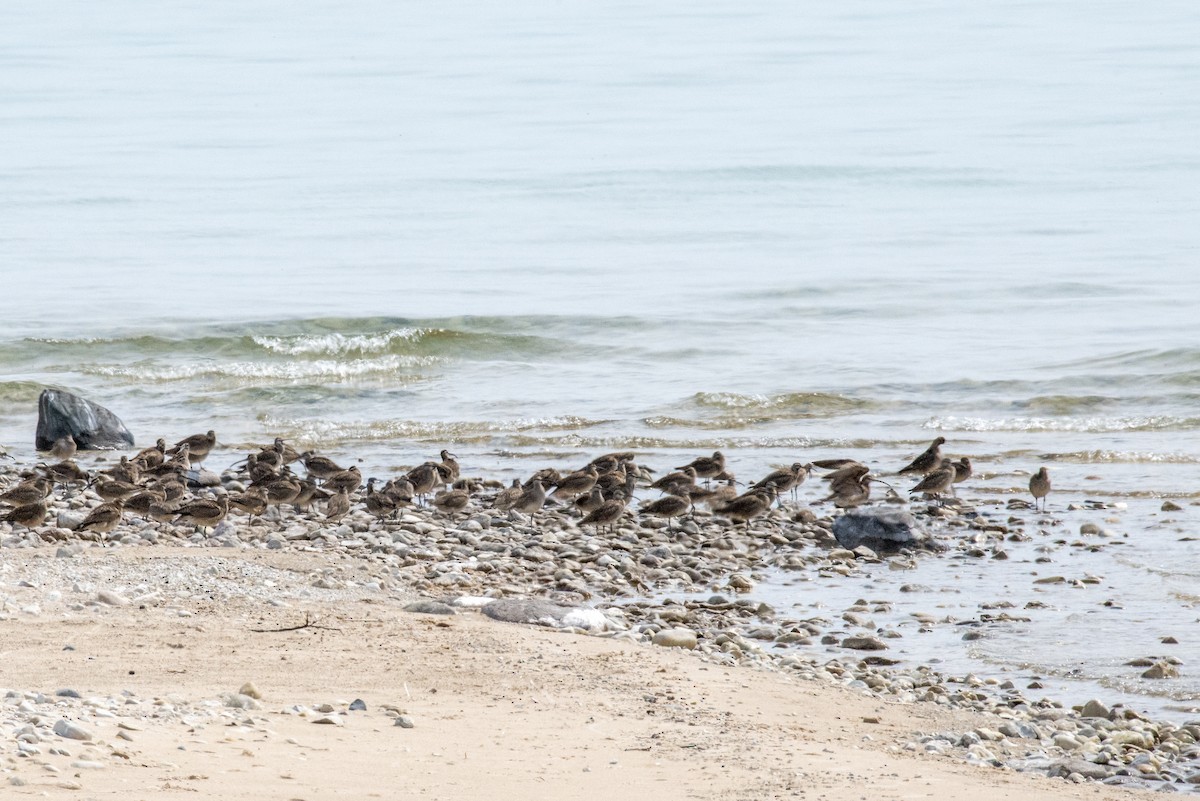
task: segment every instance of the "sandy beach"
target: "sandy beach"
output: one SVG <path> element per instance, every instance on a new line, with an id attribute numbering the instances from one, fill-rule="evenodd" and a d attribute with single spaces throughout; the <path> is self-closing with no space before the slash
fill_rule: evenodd
<path id="1" fill-rule="evenodd" d="M 167 547 L 87 551 L 69 560 L 54 558 L 53 551 L 6 553 L 3 577 L 7 605 L 61 591 L 65 603 L 84 608 L 36 615 L 9 612 L 0 624 L 4 645 L 4 776 L 11 797 L 324 799 L 378 797 L 591 799 L 650 796 L 663 799 L 862 798 L 1127 798 L 1127 792 L 963 764 L 959 759 L 906 751 L 904 745 L 925 733 L 996 726 L 996 719 L 926 704 L 902 704 L 772 671 L 712 665 L 683 650 L 493 621 L 471 611 L 451 617 L 403 613 L 399 596 L 342 588 L 304 599 L 305 590 L 341 560 L 308 554 L 218 551 Z M 218 596 L 170 602 L 167 588 L 119 606 L 94 600 L 100 591 L 115 592 L 163 571 L 183 577 L 221 576 Z M 51 736 L 37 743 L 42 753 L 16 756 L 13 732 L 24 725 L 51 726 L 61 718 L 76 723 L 91 736 L 86 742 Z M 112 582 L 108 588 L 73 588 L 63 563 Z M 249 681 L 262 697 L 257 701 L 234 696 Z M 266 582 L 285 608 L 259 599 Z M 256 632 L 306 623 L 294 631 Z M 347 711 L 360 698 L 366 710 Z M 55 694 L 73 689 L 81 699 Z M 413 728 L 395 725 L 402 714 Z"/>

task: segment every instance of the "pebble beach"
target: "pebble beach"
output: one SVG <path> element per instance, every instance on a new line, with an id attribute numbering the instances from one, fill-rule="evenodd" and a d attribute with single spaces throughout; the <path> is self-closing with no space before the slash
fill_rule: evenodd
<path id="1" fill-rule="evenodd" d="M 830 531 L 841 510 L 820 502 L 816 478 L 745 527 L 707 510 L 671 522 L 629 511 L 610 531 L 579 526 L 580 513 L 550 505 L 534 519 L 491 508 L 501 483 L 479 476 L 468 508 L 451 514 L 416 503 L 385 517 L 369 513 L 358 494 L 348 514 L 331 523 L 318 508 L 304 514 L 275 505 L 257 519 L 233 512 L 212 529 L 126 517 L 107 534 L 73 531 L 100 499 L 90 489 L 54 499 L 46 524 L 31 531 L 0 523 L 0 626 L 6 645 L 4 778 L 13 788 L 98 790 L 125 774 L 186 763 L 187 742 L 216 743 L 200 731 L 231 731 L 220 742 L 313 743 L 313 737 L 366 738 L 419 735 L 431 728 L 446 738 L 475 725 L 405 678 L 405 643 L 414 630 L 438 634 L 444 651 L 424 654 L 430 675 L 502 671 L 527 704 L 549 689 L 517 665 L 546 655 L 512 656 L 530 642 L 550 644 L 563 672 L 582 670 L 584 690 L 633 707 L 614 714 L 645 721 L 663 713 L 715 737 L 720 726 L 695 720 L 679 689 L 604 693 L 605 672 L 586 678 L 594 649 L 646 672 L 665 659 L 712 699 L 722 694 L 707 680 L 762 683 L 786 694 L 777 714 L 808 715 L 810 696 L 867 710 L 851 718 L 857 747 L 921 771 L 928 759 L 953 775 L 1027 776 L 1041 794 L 1063 783 L 1188 791 L 1200 778 L 1200 724 L 1179 711 L 1159 716 L 1126 695 L 1103 692 L 1073 705 L 1055 677 L 955 674 L 953 650 L 996 636 L 1054 604 L 1053 592 L 1093 592 L 1105 582 L 1071 561 L 1121 536 L 1089 516 L 1121 513 L 1120 504 L 1053 502 L 1047 512 L 1035 511 L 1030 499 L 973 500 L 968 489 L 944 505 L 915 499 L 910 506 L 930 546 L 890 553 L 840 547 Z M 1039 563 L 1054 563 L 1011 595 L 945 603 L 936 568 L 959 564 Z M 809 730 L 776 742 L 779 765 L 740 797 L 760 797 L 830 768 L 811 764 Z M 1122 668 L 1146 681 L 1171 682 L 1185 669 L 1168 642 Z M 199 496 L 243 491 L 245 475 L 194 470 Z M 718 797 L 715 789 L 679 779 L 670 798 Z M 652 741 L 629 747 L 671 762 L 683 746 Z M 204 687 L 180 694 L 171 687 L 189 685 L 195 659 L 206 664 Z M 311 776 L 305 797 L 334 797 L 338 788 Z M 558 677 L 549 690 L 570 699 L 574 679 Z M 112 455 L 78 455 L 97 469 L 116 464 Z M 13 486 L 25 466 L 5 467 L 3 487 Z M 848 598 L 855 581 L 876 587 L 868 596 Z M 772 605 L 786 587 L 801 603 Z M 340 667 L 309 670 L 329 657 Z M 480 637 L 503 646 L 480 647 Z"/>

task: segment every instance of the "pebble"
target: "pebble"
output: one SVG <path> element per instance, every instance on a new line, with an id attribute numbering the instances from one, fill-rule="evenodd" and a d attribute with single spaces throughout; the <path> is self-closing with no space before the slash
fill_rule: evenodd
<path id="1" fill-rule="evenodd" d="M 696 649 L 698 642 L 697 633 L 691 629 L 681 628 L 673 628 L 660 631 L 654 634 L 651 640 L 654 645 L 692 650 Z"/>
<path id="2" fill-rule="evenodd" d="M 119 593 L 107 590 L 99 590 L 96 595 L 96 600 L 100 603 L 110 606 L 119 607 L 129 605 L 129 600 Z"/>
<path id="3" fill-rule="evenodd" d="M 880 650 L 885 650 L 889 647 L 882 640 L 877 637 L 871 636 L 851 636 L 843 639 L 840 643 L 842 647 L 850 649 L 875 651 Z"/>
<path id="4" fill-rule="evenodd" d="M 411 729 L 414 728 L 414 723 L 407 715 L 400 715 L 395 720 L 394 726 L 396 726 L 407 729 Z"/>
<path id="5" fill-rule="evenodd" d="M 53 731 L 61 737 L 68 739 L 84 741 L 89 741 L 93 739 L 92 734 L 85 729 L 65 719 L 60 719 L 53 725 Z"/>
<path id="6" fill-rule="evenodd" d="M 327 714 L 316 718 L 311 721 L 314 724 L 327 725 L 342 726 L 344 725 L 344 721 L 341 715 L 335 714 Z"/>

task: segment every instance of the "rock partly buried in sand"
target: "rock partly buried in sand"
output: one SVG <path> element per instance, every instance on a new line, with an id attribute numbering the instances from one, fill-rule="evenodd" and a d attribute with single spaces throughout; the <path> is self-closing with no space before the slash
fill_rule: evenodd
<path id="1" fill-rule="evenodd" d="M 652 644 L 665 647 L 675 647 L 693 650 L 697 648 L 698 641 L 696 632 L 686 628 L 673 628 L 660 631 L 653 635 Z"/>
<path id="2" fill-rule="evenodd" d="M 35 447 L 40 451 L 50 450 L 56 440 L 68 436 L 73 437 L 79 450 L 112 449 L 128 448 L 134 446 L 134 438 L 119 418 L 106 408 L 63 390 L 45 389 L 40 395 L 38 405 L 39 414 L 35 436 Z"/>
<path id="3" fill-rule="evenodd" d="M 53 732 L 63 738 L 84 741 L 90 741 L 92 737 L 91 733 L 79 726 L 64 719 L 59 719 L 53 726 Z"/>
<path id="4" fill-rule="evenodd" d="M 403 607 L 403 610 L 410 613 L 422 614 L 445 615 L 452 615 L 456 614 L 454 608 L 447 604 L 442 602 L 429 600 L 420 600 L 408 604 Z"/>
<path id="5" fill-rule="evenodd" d="M 843 548 L 851 551 L 864 545 L 877 553 L 893 552 L 904 547 L 929 547 L 928 536 L 920 529 L 911 513 L 901 508 L 852 508 L 833 522 L 834 537 Z"/>
<path id="6" fill-rule="evenodd" d="M 579 628 L 599 631 L 606 630 L 608 621 L 601 612 L 596 610 L 579 607 L 564 606 L 545 601 L 533 599 L 499 599 L 486 604 L 480 609 L 485 615 L 493 619 L 507 622 L 537 624 L 559 628 Z"/>

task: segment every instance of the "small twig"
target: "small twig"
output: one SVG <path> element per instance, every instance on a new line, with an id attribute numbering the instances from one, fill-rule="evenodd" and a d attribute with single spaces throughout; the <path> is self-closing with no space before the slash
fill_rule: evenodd
<path id="1" fill-rule="evenodd" d="M 249 631 L 256 633 L 276 633 L 294 631 L 310 628 L 326 630 L 341 631 L 340 628 L 318 625 L 316 621 L 306 612 L 304 624 L 286 627 L 263 629 L 253 628 Z"/>

